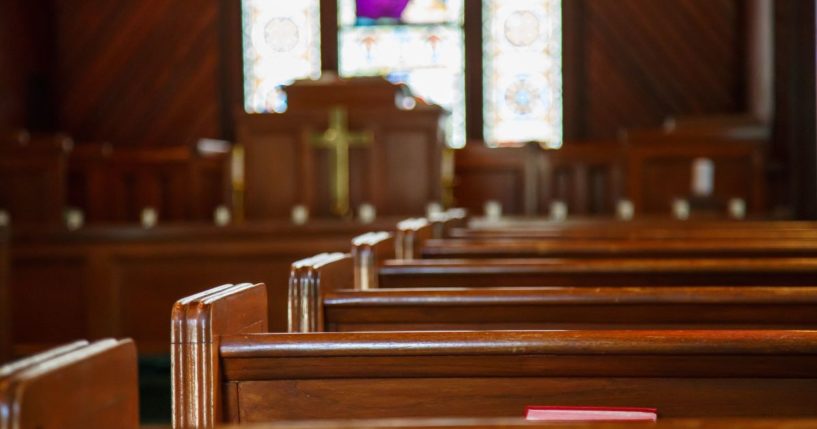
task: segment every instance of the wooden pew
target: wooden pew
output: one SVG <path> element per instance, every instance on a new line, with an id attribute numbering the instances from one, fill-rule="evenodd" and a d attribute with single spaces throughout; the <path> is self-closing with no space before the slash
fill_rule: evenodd
<path id="1" fill-rule="evenodd" d="M 398 218 L 382 218 L 369 225 L 350 221 L 314 220 L 305 225 L 294 225 L 288 221 L 218 227 L 204 224 L 160 224 L 151 230 L 132 226 L 90 226 L 77 231 L 67 231 L 63 228 L 15 228 L 11 252 L 10 298 L 12 307 L 14 348 L 16 357 L 26 355 L 78 338 L 100 338 L 123 336 L 135 339 L 142 355 L 168 355 L 169 336 L 166 313 L 176 300 L 216 284 L 232 283 L 245 279 L 269 285 L 270 330 L 286 332 L 287 284 L 292 262 L 323 251 L 348 251 L 351 238 L 373 229 L 393 229 Z M 40 312 L 19 311 L 33 306 Z"/>
<path id="2" fill-rule="evenodd" d="M 760 258 L 793 257 L 812 258 L 817 257 L 817 240 L 789 239 L 678 239 L 666 240 L 644 239 L 575 239 L 571 240 L 538 238 L 534 239 L 515 238 L 510 239 L 430 239 L 422 242 L 420 252 L 421 258 L 437 259 L 486 258 L 669 258 L 676 257 L 699 258 Z"/>
<path id="3" fill-rule="evenodd" d="M 9 289 L 9 258 L 8 229 L 0 226 L 0 364 L 5 362 L 11 360 L 12 356 L 11 324 L 12 320 L 11 315 L 11 309 Z"/>
<path id="4" fill-rule="evenodd" d="M 28 359 L 0 368 L 0 427 L 19 429 L 54 428 L 78 429 L 93 428 L 110 428 L 135 429 L 139 427 L 136 359 L 136 350 L 132 341 L 103 340 L 90 344 L 83 342 L 73 343 Z"/>
<path id="5" fill-rule="evenodd" d="M 602 240 L 615 239 L 657 240 L 678 239 L 716 240 L 731 239 L 817 239 L 817 223 L 802 221 L 761 221 L 757 220 L 737 221 L 724 221 L 702 220 L 679 221 L 668 219 L 639 219 L 631 221 L 623 221 L 604 219 L 571 220 L 560 222 L 538 219 L 520 219 L 508 218 L 496 221 L 472 219 L 468 228 L 454 228 L 448 232 L 451 238 L 477 238 L 484 239 L 507 238 L 529 238 Z"/>
<path id="6" fill-rule="evenodd" d="M 257 429 L 629 429 L 633 428 L 633 422 L 565 422 L 561 423 L 547 422 L 531 422 L 518 418 L 452 418 L 422 419 L 411 418 L 403 419 L 333 420 L 303 422 L 299 421 L 277 422 L 251 426 Z M 660 419 L 656 423 L 649 423 L 649 428 L 660 429 L 811 429 L 817 424 L 816 419 L 729 419 L 713 418 L 691 419 Z M 236 425 L 220 427 L 224 429 L 230 427 L 244 427 Z"/>
<path id="7" fill-rule="evenodd" d="M 471 259 L 402 261 L 398 260 L 388 260 L 377 270 L 379 288 L 413 287 L 471 287 L 574 286 L 579 287 L 620 286 L 817 286 L 817 258 L 784 258 L 764 259 L 730 258 L 667 258 L 661 259 L 629 258 L 607 259 Z"/>
<path id="8" fill-rule="evenodd" d="M 396 257 L 395 248 L 401 246 L 392 234 L 369 234 L 365 240 L 354 240 L 353 251 L 356 275 L 355 289 L 364 289 L 358 279 L 367 279 L 369 288 L 436 287 L 533 287 L 549 286 L 572 287 L 636 286 L 817 286 L 817 259 L 785 257 L 773 258 L 720 257 L 716 258 L 675 257 L 671 258 L 561 258 L 548 259 L 538 258 L 519 259 L 515 258 L 428 259 L 403 260 Z M 363 244 L 369 250 L 361 251 L 356 249 Z"/>
<path id="9" fill-rule="evenodd" d="M 445 417 L 518 417 L 527 405 L 641 406 L 658 408 L 661 417 L 817 417 L 817 331 L 480 331 L 294 334 L 263 334 L 267 313 L 263 306 L 262 285 L 226 286 L 180 301 L 174 309 L 174 427 L 212 427 L 220 422 L 247 423 L 281 420 L 352 418 Z"/>
<path id="10" fill-rule="evenodd" d="M 584 288 L 551 287 L 547 288 L 459 288 L 354 290 L 352 257 L 344 254 L 325 254 L 294 263 L 290 281 L 289 332 L 409 331 L 432 330 L 575 329 L 817 329 L 817 287 L 606 287 Z"/>

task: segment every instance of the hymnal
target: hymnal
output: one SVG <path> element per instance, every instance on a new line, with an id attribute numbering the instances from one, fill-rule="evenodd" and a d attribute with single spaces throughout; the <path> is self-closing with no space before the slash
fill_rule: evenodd
<path id="1" fill-rule="evenodd" d="M 653 422 L 657 420 L 657 410 L 653 408 L 633 408 L 611 407 L 576 407 L 554 406 L 530 406 L 526 408 L 526 419 L 532 421 L 551 421 L 555 422 L 574 421 L 638 421 Z"/>

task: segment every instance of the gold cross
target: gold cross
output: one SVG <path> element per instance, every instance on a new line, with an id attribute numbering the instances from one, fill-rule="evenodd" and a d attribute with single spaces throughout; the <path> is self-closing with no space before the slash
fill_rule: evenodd
<path id="1" fill-rule="evenodd" d="M 371 132 L 355 133 L 350 133 L 348 125 L 348 111 L 343 106 L 336 106 L 329 111 L 329 127 L 325 132 L 312 137 L 312 146 L 329 149 L 333 160 L 332 173 L 331 177 L 333 193 L 333 213 L 339 216 L 347 216 L 350 211 L 350 169 L 349 152 L 351 147 L 359 146 L 359 147 L 371 145 L 375 139 Z"/>

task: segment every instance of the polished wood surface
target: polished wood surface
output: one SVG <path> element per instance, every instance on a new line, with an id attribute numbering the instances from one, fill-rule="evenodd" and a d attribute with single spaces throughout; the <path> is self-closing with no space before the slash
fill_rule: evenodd
<path id="1" fill-rule="evenodd" d="M 32 136 L 27 133 L 12 141 L 0 140 L 0 209 L 6 212 L 16 224 L 56 224 L 62 221 L 66 203 L 67 159 L 73 143 L 68 137 L 61 135 Z"/>
<path id="2" fill-rule="evenodd" d="M 221 337 L 230 334 L 267 332 L 269 328 L 266 304 L 266 285 L 241 284 L 237 285 L 226 285 L 179 300 L 173 307 L 171 319 L 173 426 L 177 428 L 196 427 L 210 427 L 224 419 L 221 365 L 219 351 Z"/>
<path id="3" fill-rule="evenodd" d="M 568 403 L 576 405 L 637 406 L 657 407 L 664 417 L 802 417 L 815 415 L 815 332 L 809 331 L 496 331 L 492 332 L 358 333 L 237 335 L 221 337 L 222 384 L 227 394 L 225 417 L 244 423 L 285 419 L 361 418 L 414 417 L 498 417 L 519 415 L 524 406 L 534 403 Z"/>
<path id="4" fill-rule="evenodd" d="M 481 238 L 485 239 L 506 238 L 580 239 L 585 240 L 597 238 L 604 240 L 610 239 L 655 240 L 690 239 L 698 240 L 773 239 L 817 239 L 817 223 L 800 221 L 777 221 L 761 220 L 731 221 L 704 219 L 685 221 L 655 218 L 638 218 L 632 221 L 621 221 L 599 218 L 571 219 L 561 222 L 556 222 L 541 218 L 519 218 L 508 217 L 498 220 L 489 220 L 482 218 L 471 219 L 470 228 L 452 228 L 449 232 L 450 238 Z"/>
<path id="5" fill-rule="evenodd" d="M 286 331 L 287 283 L 292 262 L 325 251 L 348 251 L 352 237 L 373 229 L 393 229 L 398 220 L 383 218 L 370 225 L 347 221 L 313 221 L 300 227 L 286 222 L 273 222 L 221 228 L 204 224 L 160 225 L 153 229 L 130 227 L 91 227 L 72 232 L 59 228 L 17 228 L 11 246 L 10 300 L 15 355 L 23 355 L 77 338 L 95 339 L 116 336 L 134 338 L 143 354 L 168 353 L 167 310 L 180 298 L 222 283 L 265 282 L 269 288 L 270 325 L 273 331 Z M 36 312 L 26 311 L 33 306 L 42 310 Z"/>
<path id="6" fill-rule="evenodd" d="M 0 369 L 0 416 L 4 427 L 25 429 L 46 428 L 68 428 L 73 429 L 100 427 L 135 429 L 139 427 L 136 355 L 136 348 L 131 340 L 102 340 L 92 344 L 78 343 L 66 346 Z"/>
<path id="7" fill-rule="evenodd" d="M 367 291 L 322 289 L 322 307 L 316 308 L 321 317 L 317 331 L 338 332 L 365 331 L 555 329 L 764 329 L 772 328 L 799 329 L 817 329 L 817 288 L 751 287 L 601 287 L 597 288 L 520 288 L 402 289 Z"/>
<path id="8" fill-rule="evenodd" d="M 522 239 L 463 240 L 429 240 L 424 243 L 421 252 L 423 258 L 452 259 L 473 258 L 634 258 L 688 257 L 709 258 L 744 258 L 755 257 L 760 258 L 793 257 L 814 258 L 817 254 L 817 240 L 787 239 L 735 239 L 685 240 L 681 239 L 663 240 L 659 239 L 637 240 L 603 239 Z"/>
<path id="9" fill-rule="evenodd" d="M 339 420 L 296 422 L 285 421 L 266 424 L 242 425 L 241 428 L 256 429 L 492 429 L 526 428 L 581 429 L 623 429 L 637 427 L 648 427 L 660 429 L 810 429 L 817 423 L 814 419 L 725 419 L 721 418 L 699 419 L 668 419 L 660 418 L 654 423 L 612 422 L 574 422 L 566 423 L 525 421 L 521 418 L 482 418 L 460 419 L 455 418 L 437 419 L 405 419 Z"/>
<path id="10" fill-rule="evenodd" d="M 238 141 L 246 150 L 246 216 L 254 220 L 288 217 L 294 206 L 303 205 L 316 217 L 332 216 L 333 184 L 338 179 L 333 176 L 334 162 L 328 150 L 314 145 L 314 139 L 329 128 L 330 108 L 343 107 L 349 122 L 343 125 L 352 133 L 367 133 L 371 135 L 371 144 L 352 148 L 349 152 L 349 204 L 354 211 L 362 204 L 371 204 L 381 215 L 421 215 L 429 202 L 440 202 L 442 197 L 442 152 L 444 144 L 440 124 L 444 112 L 438 107 L 420 102 L 414 110 L 400 110 L 394 102 L 401 88 L 383 79 L 363 78 L 344 80 L 327 79 L 315 82 L 299 82 L 294 85 L 291 104 L 285 114 L 237 114 Z M 389 93 L 393 96 L 384 98 L 376 96 L 360 106 L 361 97 L 368 93 Z M 327 104 L 318 105 L 312 100 L 318 92 Z M 270 169 L 270 160 L 275 160 L 276 168 Z M 334 94 L 327 99 L 326 93 Z M 300 101 L 296 97 L 308 98 Z"/>
<path id="11" fill-rule="evenodd" d="M 141 210 L 150 207 L 157 211 L 160 222 L 201 221 L 211 221 L 216 207 L 229 205 L 229 181 L 227 177 L 227 157 L 225 153 L 206 154 L 198 153 L 194 145 L 153 148 L 138 147 L 134 148 L 117 147 L 109 144 L 83 144 L 74 151 L 69 159 L 69 175 L 68 180 L 69 204 L 84 211 L 87 222 L 100 224 L 123 223 L 139 224 Z"/>
<path id="12" fill-rule="evenodd" d="M 681 258 L 649 259 L 640 258 L 596 259 L 495 259 L 386 261 L 379 271 L 379 286 L 383 288 L 406 287 L 460 287 L 515 286 L 708 286 L 716 285 L 729 286 L 815 286 L 814 275 L 817 271 L 817 260 L 804 258 L 749 259 L 739 258 L 709 258 L 697 259 Z"/>
<path id="13" fill-rule="evenodd" d="M 484 203 L 490 199 L 501 203 L 506 214 L 548 216 L 552 202 L 566 203 L 568 214 L 582 216 L 615 215 L 617 201 L 630 200 L 634 205 L 636 215 L 655 214 L 670 217 L 673 199 L 679 198 L 691 200 L 693 216 L 714 216 L 728 217 L 728 200 L 736 198 L 744 199 L 749 214 L 768 214 L 765 197 L 766 187 L 762 141 L 748 139 L 656 130 L 651 132 L 634 134 L 625 141 L 591 142 L 567 142 L 560 150 L 544 150 L 532 144 L 521 147 L 492 149 L 473 144 L 456 153 L 455 203 L 475 213 L 482 213 Z M 711 160 L 714 164 L 713 193 L 704 198 L 695 196 L 691 186 L 693 162 L 697 159 Z"/>
<path id="14" fill-rule="evenodd" d="M 691 329 L 710 328 L 733 329 L 769 328 L 814 329 L 817 325 L 817 287 L 733 287 L 713 286 L 691 287 L 674 286 L 616 287 L 462 288 L 362 289 L 352 282 L 352 257 L 342 254 L 324 254 L 294 263 L 290 279 L 289 308 L 289 332 L 378 331 L 536 329 Z"/>

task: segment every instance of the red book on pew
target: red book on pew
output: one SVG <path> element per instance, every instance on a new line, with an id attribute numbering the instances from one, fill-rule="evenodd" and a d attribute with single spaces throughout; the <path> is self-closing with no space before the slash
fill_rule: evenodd
<path id="1" fill-rule="evenodd" d="M 533 421 L 567 422 L 572 421 L 596 421 L 609 422 L 620 421 L 643 422 L 655 422 L 657 419 L 657 410 L 653 408 L 634 408 L 612 407 L 577 407 L 555 406 L 528 406 L 526 409 L 526 420 Z"/>

